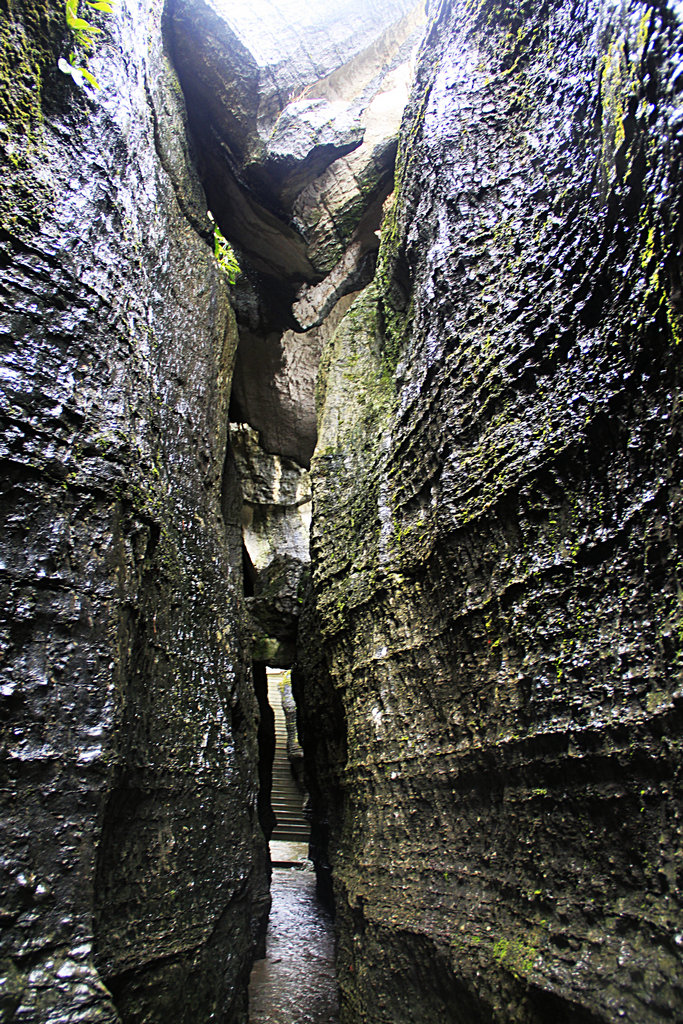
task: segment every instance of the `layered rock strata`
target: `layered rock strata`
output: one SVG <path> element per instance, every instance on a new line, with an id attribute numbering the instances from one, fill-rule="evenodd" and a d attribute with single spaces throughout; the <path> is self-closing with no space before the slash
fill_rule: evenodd
<path id="1" fill-rule="evenodd" d="M 214 261 L 204 198 L 188 158 L 181 93 L 161 45 L 161 4 L 130 2 L 99 23 L 104 33 L 89 66 L 103 87 L 95 98 L 57 70 L 57 59 L 74 47 L 61 8 L 12 0 L 2 5 L 3 88 L 0 103 L 0 267 L 2 318 L 2 659 L 0 670 L 3 847 L 1 864 L 0 1015 L 3 1021 L 245 1021 L 246 984 L 259 921 L 267 909 L 266 849 L 257 820 L 256 704 L 242 631 L 240 500 L 226 447 L 227 413 L 237 336 L 225 276 Z"/>
<path id="2" fill-rule="evenodd" d="M 401 138 L 396 200 L 383 225 L 378 277 L 347 313 L 322 357 L 318 445 L 313 460 L 313 594 L 305 612 L 306 638 L 295 679 L 303 720 L 322 880 L 333 871 L 339 938 L 338 968 L 344 1024 L 615 1022 L 638 1024 L 676 1019 L 683 1004 L 680 769 L 683 690 L 681 575 L 681 456 L 683 35 L 681 4 L 558 0 L 512 5 L 492 1 L 431 4 L 431 20 Z"/>

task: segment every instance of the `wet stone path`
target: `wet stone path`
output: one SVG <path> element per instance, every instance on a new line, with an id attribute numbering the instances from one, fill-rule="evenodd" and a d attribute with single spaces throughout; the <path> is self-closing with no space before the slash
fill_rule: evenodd
<path id="1" fill-rule="evenodd" d="M 334 938 L 331 918 L 316 896 L 315 875 L 311 872 L 294 869 L 274 868 L 271 885 L 272 907 L 267 936 L 267 956 L 254 965 L 249 986 L 249 1024 L 338 1024 L 339 1016 L 337 988 L 334 970 Z"/>

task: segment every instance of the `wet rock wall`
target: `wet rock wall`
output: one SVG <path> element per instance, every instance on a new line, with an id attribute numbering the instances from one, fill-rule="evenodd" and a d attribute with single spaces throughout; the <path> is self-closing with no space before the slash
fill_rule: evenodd
<path id="1" fill-rule="evenodd" d="M 318 445 L 313 460 L 313 585 L 296 684 L 309 707 L 323 699 L 327 714 L 304 722 L 304 745 L 321 763 L 311 786 L 324 879 L 334 872 L 343 1022 L 650 1022 L 676 1019 L 683 1001 L 681 918 L 681 421 L 682 269 L 681 255 L 682 5 L 559 1 L 511 5 L 492 1 L 435 3 L 401 137 L 395 201 L 385 218 L 376 282 L 354 304 L 321 358 Z"/>
<path id="2" fill-rule="evenodd" d="M 61 6 L 2 0 L 3 87 L 0 108 L 0 283 L 2 366 L 2 658 L 0 669 L 3 846 L 1 863 L 0 1018 L 4 1021 L 241 1021 L 257 922 L 267 908 L 266 851 L 257 819 L 256 703 L 242 636 L 240 501 L 226 447 L 227 409 L 237 336 L 225 278 L 214 261 L 205 201 L 188 156 L 181 92 L 162 47 L 160 3 L 124 3 L 106 20 L 89 65 L 103 89 L 91 97 L 55 67 L 72 46 Z"/>
<path id="3" fill-rule="evenodd" d="M 242 487 L 241 524 L 245 558 L 248 562 L 249 580 L 245 588 L 253 644 L 252 653 L 254 659 L 273 666 L 287 667 L 293 661 L 303 585 L 302 578 L 309 564 L 309 537 L 311 510 L 310 480 L 306 471 L 294 461 L 264 452 L 258 433 L 245 424 L 230 424 L 231 444 Z"/>

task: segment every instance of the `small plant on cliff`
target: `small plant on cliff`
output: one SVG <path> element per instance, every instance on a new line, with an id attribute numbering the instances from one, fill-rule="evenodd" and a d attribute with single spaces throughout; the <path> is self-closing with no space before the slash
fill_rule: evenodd
<path id="1" fill-rule="evenodd" d="M 222 234 L 217 224 L 214 224 L 214 254 L 219 264 L 227 275 L 230 284 L 234 285 L 238 276 L 240 275 L 241 269 L 231 245 Z"/>
<path id="2" fill-rule="evenodd" d="M 79 0 L 65 0 L 65 22 L 72 33 L 76 48 L 86 56 L 95 50 L 95 43 L 92 37 L 102 33 L 102 29 L 98 28 L 79 16 L 78 10 Z M 59 69 L 70 76 L 77 85 L 82 86 L 86 82 L 96 89 L 102 88 L 94 75 L 85 66 L 78 66 L 75 62 L 79 59 L 73 51 L 69 56 L 68 60 L 62 57 L 58 62 Z M 111 15 L 117 0 L 86 0 L 87 7 Z"/>

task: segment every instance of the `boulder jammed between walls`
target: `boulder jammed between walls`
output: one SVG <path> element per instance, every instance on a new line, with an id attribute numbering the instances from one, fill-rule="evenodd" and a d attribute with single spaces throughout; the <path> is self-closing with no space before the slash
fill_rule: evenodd
<path id="1" fill-rule="evenodd" d="M 316 441 L 314 391 L 321 348 L 348 305 L 346 297 L 368 283 L 374 271 L 382 204 L 391 190 L 398 132 L 411 81 L 416 50 L 425 24 L 422 0 L 353 0 L 326 5 L 259 2 L 252 4 L 221 4 L 213 0 L 169 0 L 167 23 L 169 44 L 187 102 L 188 117 L 199 172 L 213 215 L 238 253 L 243 270 L 234 293 L 240 337 L 230 418 L 257 429 L 267 453 L 284 455 L 307 467 Z"/>
<path id="2" fill-rule="evenodd" d="M 322 355 L 317 447 L 313 458 L 312 595 L 295 683 L 304 712 L 304 746 L 318 761 L 312 785 L 321 870 L 333 873 L 339 937 L 338 966 L 344 1024 L 651 1021 L 675 1020 L 683 1007 L 681 812 L 680 799 L 682 687 L 681 465 L 683 12 L 679 3 L 552 2 L 513 5 L 492 1 L 435 3 L 399 143 L 396 197 L 384 220 L 377 275 L 343 319 Z"/>

